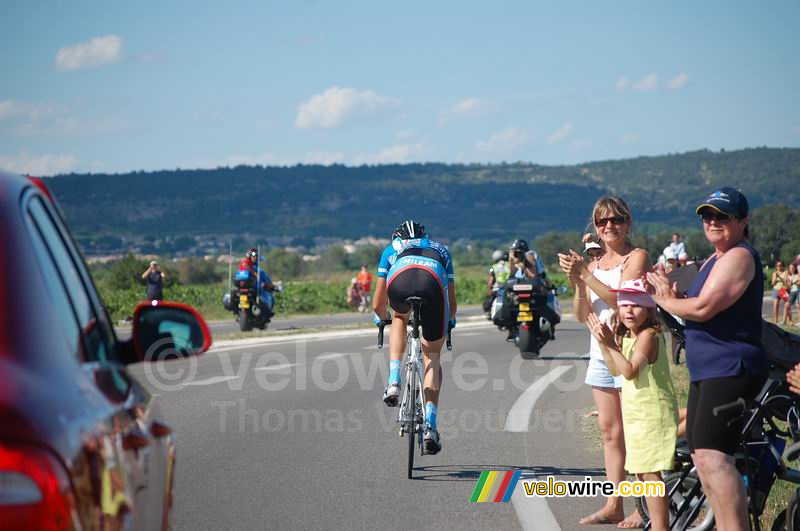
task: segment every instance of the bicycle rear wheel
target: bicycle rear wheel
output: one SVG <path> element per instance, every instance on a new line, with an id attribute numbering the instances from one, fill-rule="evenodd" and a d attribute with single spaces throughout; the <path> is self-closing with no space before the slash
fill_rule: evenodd
<path id="1" fill-rule="evenodd" d="M 408 472 L 408 479 L 412 479 L 413 472 L 414 452 L 414 445 L 416 437 L 417 427 L 417 403 L 416 370 L 410 370 L 410 377 L 406 380 L 410 383 L 409 404 L 409 408 L 410 412 L 408 425 Z"/>

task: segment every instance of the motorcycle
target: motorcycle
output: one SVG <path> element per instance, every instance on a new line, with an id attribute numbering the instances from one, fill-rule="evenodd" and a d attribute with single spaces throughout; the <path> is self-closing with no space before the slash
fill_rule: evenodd
<path id="1" fill-rule="evenodd" d="M 243 332 L 249 331 L 254 328 L 265 330 L 273 316 L 274 300 L 273 292 L 282 292 L 281 282 L 275 284 L 273 289 L 265 292 L 259 287 L 255 276 L 246 270 L 236 271 L 235 286 L 231 290 L 223 295 L 223 304 L 226 309 L 234 313 L 239 324 L 239 328 Z"/>
<path id="2" fill-rule="evenodd" d="M 561 319 L 557 296 L 566 292 L 566 287 L 556 288 L 540 278 L 512 278 L 499 290 L 492 306 L 492 319 L 499 329 L 508 331 L 508 340 L 513 341 L 519 349 L 522 359 L 534 359 L 538 357 L 542 347 L 550 340 L 555 339 L 555 327 Z"/>

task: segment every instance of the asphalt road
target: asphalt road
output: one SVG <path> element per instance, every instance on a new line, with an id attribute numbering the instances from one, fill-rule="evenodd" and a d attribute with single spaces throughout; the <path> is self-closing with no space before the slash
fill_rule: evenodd
<path id="1" fill-rule="evenodd" d="M 445 356 L 439 423 L 444 449 L 440 455 L 417 457 L 413 480 L 406 479 L 407 440 L 398 437 L 394 409 L 386 408 L 380 400 L 387 373 L 386 351 L 376 350 L 375 330 L 354 330 L 221 343 L 199 358 L 131 367 L 133 373 L 152 391 L 176 437 L 178 446 L 173 522 L 174 529 L 558 529 L 579 529 L 576 520 L 600 507 L 603 499 L 526 497 L 520 481 L 510 503 L 468 503 L 482 470 L 521 470 L 524 479 L 554 477 L 564 480 L 603 476 L 602 455 L 594 441 L 587 439 L 584 415 L 593 408 L 590 389 L 584 385 L 589 338 L 586 328 L 568 316 L 558 328 L 557 340 L 545 346 L 540 360 L 524 362 L 502 333 L 485 321 L 463 319 L 453 335 L 454 350 Z M 180 373 L 180 378 L 166 379 L 160 372 Z"/>

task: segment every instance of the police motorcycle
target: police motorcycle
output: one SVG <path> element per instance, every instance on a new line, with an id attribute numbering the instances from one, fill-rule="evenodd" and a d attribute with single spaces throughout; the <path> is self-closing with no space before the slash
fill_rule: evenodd
<path id="1" fill-rule="evenodd" d="M 280 282 L 274 284 L 274 288 L 269 290 L 262 287 L 263 280 L 258 282 L 258 271 L 254 274 L 248 270 L 240 270 L 235 273 L 234 287 L 223 296 L 223 304 L 226 309 L 233 312 L 242 332 L 250 331 L 254 328 L 265 330 L 274 314 L 273 310 L 275 302 L 274 292 L 281 292 L 283 288 Z"/>
<path id="2" fill-rule="evenodd" d="M 499 329 L 508 331 L 507 340 L 513 342 L 519 349 L 522 359 L 534 359 L 538 357 L 543 346 L 549 341 L 555 339 L 555 326 L 560 323 L 561 313 L 557 296 L 566 292 L 566 287 L 557 288 L 549 283 L 546 278 L 538 277 L 531 278 L 523 275 L 511 278 L 500 288 L 492 305 L 491 316 L 493 322 Z M 511 247 L 511 253 L 524 253 L 528 251 L 527 243 L 523 240 L 515 240 Z"/>

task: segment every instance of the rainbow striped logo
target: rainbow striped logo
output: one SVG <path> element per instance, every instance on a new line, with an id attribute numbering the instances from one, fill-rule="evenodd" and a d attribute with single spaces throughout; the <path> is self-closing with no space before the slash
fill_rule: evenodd
<path id="1" fill-rule="evenodd" d="M 509 502 L 520 477 L 520 471 L 483 471 L 469 501 L 472 502 Z"/>

